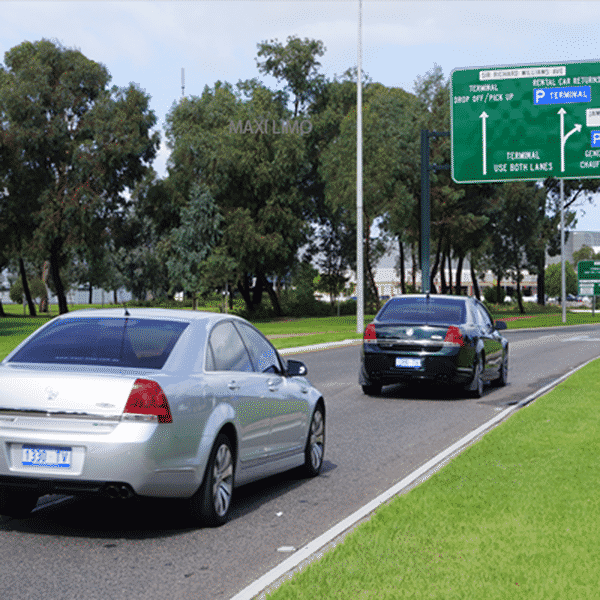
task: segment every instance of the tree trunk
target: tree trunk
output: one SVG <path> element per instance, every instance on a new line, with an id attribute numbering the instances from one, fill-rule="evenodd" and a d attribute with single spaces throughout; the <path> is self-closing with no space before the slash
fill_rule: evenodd
<path id="1" fill-rule="evenodd" d="M 540 252 L 538 263 L 537 286 L 537 301 L 538 305 L 546 306 L 545 305 L 545 252 Z"/>
<path id="2" fill-rule="evenodd" d="M 68 309 L 65 291 L 60 274 L 60 267 L 59 260 L 62 243 L 59 239 L 55 239 L 51 247 L 50 256 L 50 270 L 55 287 L 58 302 L 59 314 L 64 314 L 68 313 Z"/>
<path id="3" fill-rule="evenodd" d="M 526 313 L 525 312 L 524 307 L 522 299 L 521 286 L 521 277 L 520 268 L 517 272 L 517 278 L 516 276 L 517 284 L 517 296 L 519 311 L 522 314 Z"/>
<path id="4" fill-rule="evenodd" d="M 458 259 L 457 270 L 456 268 L 456 272 L 455 295 L 461 295 L 462 291 L 461 283 L 462 281 L 462 273 L 464 257 L 461 253 Z"/>
<path id="5" fill-rule="evenodd" d="M 273 287 L 269 282 L 264 274 L 260 274 L 260 278 L 262 281 L 262 286 L 267 292 L 271 301 L 274 311 L 277 317 L 283 316 L 283 314 L 279 300 L 279 299 Z"/>
<path id="6" fill-rule="evenodd" d="M 4 317 L 7 316 L 3 308 L 2 302 L 0 299 L 0 317 Z"/>
<path id="7" fill-rule="evenodd" d="M 437 245 L 435 262 L 432 270 L 430 276 L 430 289 L 432 293 L 437 293 L 437 291 L 434 283 L 434 279 L 438 269 L 439 268 L 441 252 L 442 242 L 444 229 L 441 227 Z"/>
<path id="8" fill-rule="evenodd" d="M 441 293 L 446 294 L 448 290 L 448 286 L 447 285 L 445 269 L 446 265 L 446 254 L 444 249 L 442 254 L 440 275 L 441 281 Z"/>
<path id="9" fill-rule="evenodd" d="M 402 241 L 401 242 L 399 238 L 399 246 L 400 276 L 401 294 L 406 294 L 406 285 L 405 264 L 404 266 L 405 256 L 404 249 Z"/>
<path id="10" fill-rule="evenodd" d="M 249 285 L 248 279 L 248 275 L 244 275 L 237 281 L 237 287 L 246 305 L 246 307 L 249 312 L 253 312 L 254 308 L 252 302 Z"/>
<path id="11" fill-rule="evenodd" d="M 473 267 L 472 261 L 471 263 L 470 265 L 471 279 L 476 298 L 480 300 L 481 300 L 481 296 L 479 286 L 474 267 Z"/>
<path id="12" fill-rule="evenodd" d="M 24 265 L 23 257 L 19 257 L 19 267 L 21 279 L 22 280 L 23 292 L 25 296 L 28 305 L 30 316 L 35 317 L 36 313 L 35 305 L 31 296 Z"/>
<path id="13" fill-rule="evenodd" d="M 89 293 L 88 304 L 90 304 L 91 306 L 93 299 L 93 287 L 91 281 L 89 284 Z"/>
<path id="14" fill-rule="evenodd" d="M 503 301 L 503 297 L 501 285 L 501 281 L 502 277 L 501 273 L 497 273 L 497 292 L 496 299 L 498 303 L 502 303 Z"/>

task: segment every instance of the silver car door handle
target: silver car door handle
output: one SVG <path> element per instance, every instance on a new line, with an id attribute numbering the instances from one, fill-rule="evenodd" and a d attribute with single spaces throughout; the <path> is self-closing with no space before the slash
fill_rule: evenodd
<path id="1" fill-rule="evenodd" d="M 270 391 L 277 391 L 280 383 L 280 380 L 267 379 L 267 384 Z"/>
<path id="2" fill-rule="evenodd" d="M 236 390 L 240 387 L 235 380 L 233 380 L 228 383 L 228 388 L 231 390 Z"/>

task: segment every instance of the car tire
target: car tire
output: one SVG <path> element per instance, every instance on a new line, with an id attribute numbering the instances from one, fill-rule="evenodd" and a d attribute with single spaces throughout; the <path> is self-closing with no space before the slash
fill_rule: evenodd
<path id="1" fill-rule="evenodd" d="M 483 388 L 484 384 L 482 376 L 483 376 L 483 358 L 481 355 L 477 355 L 473 367 L 473 377 L 471 383 L 467 386 L 467 390 L 472 398 L 481 398 L 483 395 Z"/>
<path id="2" fill-rule="evenodd" d="M 220 526 L 228 520 L 232 498 L 234 475 L 234 466 L 232 445 L 228 437 L 223 434 L 219 434 L 211 452 L 202 484 L 198 490 L 189 500 L 190 513 L 195 520 L 203 525 L 214 526 Z"/>
<path id="3" fill-rule="evenodd" d="M 39 496 L 34 492 L 15 491 L 4 489 L 0 489 L 0 515 L 16 518 L 23 518 L 29 516 L 31 512 L 36 506 Z"/>
<path id="4" fill-rule="evenodd" d="M 506 353 L 501 363 L 499 371 L 499 376 L 493 380 L 492 384 L 498 387 L 503 387 L 507 385 L 508 377 L 508 353 Z"/>
<path id="5" fill-rule="evenodd" d="M 315 477 L 320 473 L 323 463 L 325 444 L 325 417 L 323 407 L 318 404 L 312 416 L 305 451 L 305 461 L 302 469 L 307 477 Z"/>

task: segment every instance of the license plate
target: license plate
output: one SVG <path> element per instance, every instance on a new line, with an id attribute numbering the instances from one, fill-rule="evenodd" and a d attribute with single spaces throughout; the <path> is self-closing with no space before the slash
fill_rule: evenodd
<path id="1" fill-rule="evenodd" d="M 71 465 L 71 453 L 72 449 L 68 447 L 36 446 L 28 445 L 23 445 L 22 450 L 22 466 L 34 466 L 60 468 L 69 468 Z"/>
<path id="2" fill-rule="evenodd" d="M 421 358 L 412 358 L 396 357 L 395 362 L 395 366 L 398 368 L 421 368 Z"/>

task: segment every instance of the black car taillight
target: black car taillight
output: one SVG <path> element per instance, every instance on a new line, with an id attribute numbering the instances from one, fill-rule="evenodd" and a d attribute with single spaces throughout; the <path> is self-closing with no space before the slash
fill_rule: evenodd
<path id="1" fill-rule="evenodd" d="M 370 323 L 372 324 L 367 325 L 367 326 L 364 333 L 364 338 L 363 336 L 364 341 L 376 341 L 377 338 L 374 324 Z"/>
<path id="2" fill-rule="evenodd" d="M 455 326 L 450 326 L 446 334 L 444 341 L 445 342 L 458 345 L 463 346 L 465 342 L 462 334 L 459 328 Z"/>

